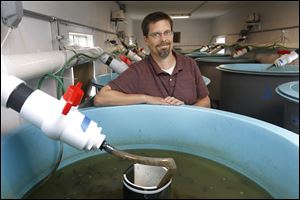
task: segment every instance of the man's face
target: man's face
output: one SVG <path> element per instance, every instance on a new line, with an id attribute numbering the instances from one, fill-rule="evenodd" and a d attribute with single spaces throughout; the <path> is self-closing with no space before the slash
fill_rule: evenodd
<path id="1" fill-rule="evenodd" d="M 149 24 L 149 31 L 148 36 L 145 36 L 144 39 L 150 50 L 152 55 L 162 58 L 166 58 L 170 53 L 173 47 L 173 32 L 171 31 L 171 27 L 168 20 L 161 20 L 157 22 Z"/>

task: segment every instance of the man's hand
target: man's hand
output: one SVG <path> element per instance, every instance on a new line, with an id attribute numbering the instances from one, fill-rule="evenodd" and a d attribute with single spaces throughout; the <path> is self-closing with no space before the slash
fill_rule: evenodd
<path id="1" fill-rule="evenodd" d="M 184 102 L 177 99 L 173 97 L 167 96 L 169 97 L 164 98 L 151 96 L 145 95 L 145 103 L 150 104 L 167 105 L 183 105 L 184 103 Z"/>
<path id="2" fill-rule="evenodd" d="M 162 105 L 168 105 L 168 104 L 163 98 L 159 97 L 144 95 L 144 100 L 145 98 L 144 102 L 147 104 L 151 104 Z"/>
<path id="3" fill-rule="evenodd" d="M 183 101 L 179 100 L 174 97 L 171 97 L 169 96 L 167 97 L 163 100 L 166 100 L 164 101 L 171 105 L 182 105 L 185 103 Z"/>

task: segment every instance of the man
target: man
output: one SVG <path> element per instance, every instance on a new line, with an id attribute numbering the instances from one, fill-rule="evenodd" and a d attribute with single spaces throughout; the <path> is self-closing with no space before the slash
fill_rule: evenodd
<path id="1" fill-rule="evenodd" d="M 160 12 L 155 12 L 146 16 L 142 23 L 142 28 L 145 42 L 148 46 L 150 50 L 150 55 L 144 59 L 131 65 L 128 69 L 101 89 L 94 98 L 94 106 L 117 105 L 124 105 L 145 103 L 148 104 L 173 105 L 195 105 L 205 107 L 210 107 L 210 100 L 208 96 L 209 93 L 196 62 L 192 59 L 178 54 L 173 51 L 173 24 L 172 20 L 167 14 Z"/>

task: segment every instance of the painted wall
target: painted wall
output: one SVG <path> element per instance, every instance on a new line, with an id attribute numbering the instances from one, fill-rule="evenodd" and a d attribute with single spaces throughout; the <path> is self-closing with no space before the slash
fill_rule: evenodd
<path id="1" fill-rule="evenodd" d="M 299 1 L 279 1 L 265 2 L 255 1 L 250 7 L 249 5 L 245 6 L 243 5 L 236 7 L 230 12 L 220 17 L 204 20 L 196 20 L 186 19 L 174 20 L 174 31 L 181 31 L 181 43 L 176 43 L 173 45 L 186 49 L 195 49 L 197 46 L 209 43 L 213 36 L 237 33 L 234 35 L 227 35 L 227 42 L 231 44 L 237 41 L 239 32 L 243 29 L 246 29 L 246 21 L 248 13 L 256 12 L 260 15 L 261 21 L 259 25 L 261 30 L 271 29 L 292 26 L 299 26 Z M 258 33 L 254 33 L 249 36 L 249 40 L 247 42 L 254 44 L 268 44 L 276 42 L 284 42 L 285 46 L 296 48 L 299 47 L 299 28 L 291 29 Z M 142 21 L 134 20 L 132 27 L 134 33 L 140 46 L 145 46 L 140 26 Z M 252 30 L 258 30 L 257 26 Z M 195 46 L 188 46 L 193 45 Z"/>
<path id="2" fill-rule="evenodd" d="M 113 1 L 73 1 L 22 1 L 24 9 L 59 18 L 79 23 L 114 32 L 116 27 L 110 21 L 110 12 L 119 9 L 117 4 Z M 24 16 L 21 21 L 17 29 L 14 29 L 6 41 L 0 54 L 6 55 L 39 52 L 57 50 L 54 44 L 57 33 L 53 28 L 50 22 L 45 21 Z M 68 32 L 77 32 L 81 33 L 92 34 L 94 38 L 94 46 L 100 46 L 105 49 L 104 40 L 115 38 L 115 35 L 105 33 L 78 26 L 74 26 L 60 25 L 60 35 L 68 36 Z M 7 132 L 7 131 L 24 123 L 24 120 L 14 111 L 1 106 L 1 133 Z M 41 89 L 45 92 L 55 97 L 56 97 L 56 82 L 52 80 L 46 80 Z M 95 62 L 95 73 L 96 75 L 108 72 L 109 70 L 107 67 L 99 62 Z M 40 77 L 30 80 L 26 80 L 26 82 L 30 87 L 35 89 L 40 78 Z M 66 85 L 71 84 L 72 70 L 67 70 L 64 76 L 66 77 Z M 1 41 L 2 41 L 7 32 L 7 28 L 1 22 Z"/>
<path id="3" fill-rule="evenodd" d="M 232 44 L 237 42 L 239 30 L 246 29 L 247 25 L 246 22 L 248 14 L 254 12 L 260 15 L 260 21 L 257 25 L 253 26 L 254 33 L 250 33 L 247 40 L 243 45 L 247 45 L 248 44 L 256 46 L 269 46 L 276 43 L 291 48 L 299 48 L 299 1 L 273 1 L 271 2 L 254 2 L 249 6 L 242 6 L 229 13 L 214 19 L 212 23 L 212 35 L 225 35 L 226 37 L 227 44 Z M 258 60 L 263 63 L 273 63 L 274 60 L 279 57 L 276 50 L 268 49 L 256 49 L 245 56 Z M 286 29 L 283 27 L 293 27 L 296 26 L 298 28 Z M 292 64 L 299 64 L 299 60 L 295 60 Z M 271 29 L 279 29 L 277 30 L 262 32 L 265 30 L 269 30 Z M 237 33 L 237 34 L 229 35 L 226 34 Z M 256 31 L 263 31 L 261 32 L 255 32 Z"/>
<path id="4" fill-rule="evenodd" d="M 213 20 L 212 27 L 212 35 L 220 35 L 234 33 L 239 33 L 239 31 L 246 28 L 246 21 L 248 13 L 252 13 L 255 12 L 260 15 L 260 30 L 264 30 L 271 29 L 293 26 L 299 26 L 299 1 L 277 1 L 275 2 L 255 2 L 250 6 L 242 6 L 238 8 L 234 11 Z M 264 32 L 258 33 L 254 33 L 249 35 L 249 42 L 255 43 L 259 43 L 282 42 L 283 30 L 287 39 L 284 44 L 291 47 L 299 47 L 299 27 L 294 29 L 284 29 L 276 31 Z M 230 36 L 231 40 L 234 40 L 238 38 L 238 35 L 233 36 L 235 37 Z M 258 30 L 258 27 L 252 27 Z"/>
<path id="5" fill-rule="evenodd" d="M 201 20 L 179 19 L 174 19 L 173 22 L 173 26 L 174 32 L 181 32 L 181 39 L 180 43 L 174 43 L 174 47 L 176 47 L 184 49 L 192 49 L 196 48 L 201 45 L 207 44 L 209 41 L 211 34 L 212 36 L 211 24 L 211 20 Z M 133 26 L 133 31 L 131 32 L 135 33 L 135 35 L 137 39 L 138 45 L 145 48 L 145 50 L 149 51 L 145 43 L 144 42 L 141 26 L 142 21 L 140 20 L 134 20 L 133 23 L 132 28 Z"/>

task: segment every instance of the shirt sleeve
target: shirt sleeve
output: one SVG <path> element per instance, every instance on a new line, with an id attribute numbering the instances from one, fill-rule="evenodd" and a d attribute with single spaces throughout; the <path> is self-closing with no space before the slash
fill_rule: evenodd
<path id="1" fill-rule="evenodd" d="M 138 89 L 137 85 L 139 76 L 137 74 L 136 70 L 132 67 L 129 68 L 121 74 L 115 79 L 109 82 L 108 85 L 114 90 L 122 92 L 128 94 L 133 94 L 137 93 L 137 89 Z"/>
<path id="2" fill-rule="evenodd" d="M 194 68 L 195 74 L 195 78 L 197 86 L 197 98 L 200 99 L 205 97 L 209 95 L 209 91 L 206 85 L 199 68 L 195 60 L 191 60 L 193 68 Z"/>

